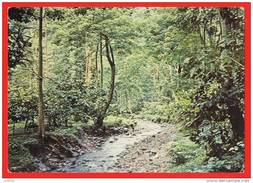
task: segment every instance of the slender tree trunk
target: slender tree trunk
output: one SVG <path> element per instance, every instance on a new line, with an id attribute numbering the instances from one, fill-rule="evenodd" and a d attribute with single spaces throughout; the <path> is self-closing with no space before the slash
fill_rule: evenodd
<path id="1" fill-rule="evenodd" d="M 100 86 L 102 90 L 103 87 L 103 62 L 102 51 L 103 47 L 102 42 L 102 35 L 100 38 L 100 73 L 101 71 L 100 76 Z"/>
<path id="2" fill-rule="evenodd" d="M 89 61 L 89 66 L 88 69 L 89 67 L 88 73 L 89 71 L 89 76 L 88 85 L 90 86 L 92 83 L 93 72 L 92 57 L 92 53 L 90 49 L 89 52 L 89 57 L 88 55 Z"/>
<path id="3" fill-rule="evenodd" d="M 95 70 L 96 74 L 95 72 L 96 82 L 96 87 L 98 87 L 98 80 L 99 82 L 98 75 L 98 57 L 99 43 L 96 48 L 95 62 Z"/>
<path id="4" fill-rule="evenodd" d="M 48 77 L 49 76 L 48 73 L 49 73 L 48 66 L 48 36 L 47 25 L 47 21 L 46 16 L 44 20 L 45 30 L 45 62 L 44 75 Z M 44 81 L 44 87 L 45 85 L 45 79 Z"/>
<path id="5" fill-rule="evenodd" d="M 198 29 L 200 38 L 202 43 L 204 44 L 204 39 L 202 35 L 202 34 L 201 30 L 202 32 L 201 27 L 199 22 L 198 24 Z"/>
<path id="6" fill-rule="evenodd" d="M 203 35 L 203 39 L 204 47 L 206 47 L 206 26 L 207 26 L 205 21 L 204 26 Z"/>
<path id="7" fill-rule="evenodd" d="M 130 111 L 130 114 L 134 113 L 132 111 L 131 99 L 130 95 L 130 91 L 128 89 L 127 91 L 127 104 L 128 108 L 127 106 L 129 113 Z"/>
<path id="8" fill-rule="evenodd" d="M 15 133 L 15 128 L 16 122 L 13 122 L 12 134 L 14 137 Z"/>
<path id="9" fill-rule="evenodd" d="M 102 109 L 97 118 L 95 125 L 97 128 L 101 128 L 103 125 L 103 121 L 105 117 L 107 111 L 113 98 L 113 96 L 115 85 L 115 76 L 116 72 L 115 65 L 114 57 L 112 48 L 110 44 L 109 39 L 106 35 L 103 35 L 105 38 L 106 56 L 108 61 L 111 68 L 111 81 L 110 88 L 108 96 L 108 99 L 105 105 Z"/>
<path id="10" fill-rule="evenodd" d="M 162 94 L 161 78 L 159 77 L 161 77 L 159 65 L 157 65 L 156 72 L 157 80 L 158 88 L 157 86 L 158 90 L 158 96 L 160 97 Z"/>
<path id="11" fill-rule="evenodd" d="M 213 38 L 211 33 L 209 31 L 208 33 L 210 46 L 213 47 Z M 212 27 L 212 17 L 210 20 L 209 26 Z"/>
<path id="12" fill-rule="evenodd" d="M 227 35 L 227 29 L 225 20 L 226 16 L 224 12 L 223 13 L 224 9 L 225 8 L 220 8 L 219 10 L 219 14 L 217 15 L 219 15 L 221 30 L 221 34 L 223 38 L 224 40 Z"/>
<path id="13" fill-rule="evenodd" d="M 222 18 L 220 14 L 220 11 L 218 10 L 219 24 L 219 32 L 216 43 L 216 49 L 217 49 L 220 43 L 222 36 L 223 32 L 222 27 Z"/>
<path id="14" fill-rule="evenodd" d="M 84 78 L 85 84 L 86 86 L 90 86 L 90 85 L 92 81 L 92 67 L 91 56 L 91 52 L 89 48 L 86 52 L 85 57 L 85 63 L 86 69 Z"/>
<path id="15" fill-rule="evenodd" d="M 43 9 L 41 6 L 39 13 L 39 76 L 38 80 L 39 94 L 38 92 L 39 96 L 38 109 L 39 114 L 38 119 L 38 127 L 39 137 L 43 139 L 44 139 L 45 135 L 45 131 L 44 116 L 44 109 L 43 92 L 43 50 L 42 45 L 43 27 L 42 29 L 43 21 Z"/>
<path id="16" fill-rule="evenodd" d="M 85 69 L 84 76 L 83 76 L 85 87 L 87 85 L 88 71 L 88 53 L 87 48 L 85 48 L 85 52 L 84 59 Z"/>

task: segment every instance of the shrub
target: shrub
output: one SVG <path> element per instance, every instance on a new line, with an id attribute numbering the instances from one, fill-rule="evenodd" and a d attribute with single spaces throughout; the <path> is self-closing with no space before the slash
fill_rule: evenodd
<path id="1" fill-rule="evenodd" d="M 111 126 L 126 126 L 135 125 L 136 123 L 137 122 L 133 119 L 121 116 L 107 116 L 105 119 L 105 125 L 110 127 Z"/>
<path id="2" fill-rule="evenodd" d="M 144 108 L 142 110 L 140 115 L 138 116 L 141 118 L 143 118 L 151 121 L 160 123 L 164 122 L 168 122 L 169 116 L 169 112 L 168 105 L 164 103 L 156 102 L 147 102 L 146 104 L 145 102 Z"/>
<path id="3" fill-rule="evenodd" d="M 205 150 L 198 145 L 191 141 L 189 138 L 185 137 L 179 137 L 178 139 L 170 143 L 169 144 L 169 155 L 171 158 L 172 167 L 173 168 L 168 171 L 177 172 L 200 172 L 205 171 L 201 168 L 204 163 L 205 159 L 206 159 Z"/>
<path id="4" fill-rule="evenodd" d="M 221 157 L 220 158 L 216 157 L 211 157 L 208 161 L 206 166 L 205 167 L 208 171 L 213 172 L 240 172 L 244 171 L 244 144 L 241 140 L 241 142 L 239 142 L 228 150 L 228 152 L 226 153 Z"/>
<path id="5" fill-rule="evenodd" d="M 31 141 L 34 139 L 28 138 L 25 142 L 19 141 L 21 140 L 10 141 L 9 146 L 8 144 L 9 156 L 9 163 L 10 171 L 16 172 L 17 171 L 32 171 L 36 170 L 37 166 L 34 158 L 30 153 L 29 151 L 23 144 L 29 141 Z"/>

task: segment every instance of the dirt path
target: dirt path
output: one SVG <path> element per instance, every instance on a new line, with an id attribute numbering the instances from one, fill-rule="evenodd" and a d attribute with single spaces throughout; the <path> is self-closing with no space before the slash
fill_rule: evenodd
<path id="1" fill-rule="evenodd" d="M 170 160 L 168 154 L 168 143 L 174 140 L 177 134 L 176 129 L 174 125 L 167 125 L 164 129 L 156 134 L 146 138 L 143 140 L 136 143 L 128 149 L 122 153 L 117 161 L 113 170 L 115 172 L 168 172 L 168 168 L 170 164 Z"/>
<path id="2" fill-rule="evenodd" d="M 139 120 L 134 130 L 125 134 L 110 137 L 101 147 L 94 151 L 83 155 L 76 158 L 72 158 L 68 160 L 71 164 L 56 170 L 58 172 L 155 172 L 159 172 L 166 171 L 167 164 L 168 162 L 168 158 L 166 154 L 167 150 L 166 144 L 175 137 L 175 127 L 172 125 L 166 125 L 154 123 L 152 122 Z"/>

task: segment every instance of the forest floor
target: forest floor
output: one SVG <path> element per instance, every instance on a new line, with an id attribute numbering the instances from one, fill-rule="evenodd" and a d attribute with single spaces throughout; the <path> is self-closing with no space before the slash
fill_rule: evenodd
<path id="1" fill-rule="evenodd" d="M 170 160 L 168 157 L 168 142 L 172 141 L 176 137 L 177 133 L 175 126 L 170 124 L 160 124 L 142 120 L 137 120 L 137 125 L 126 133 L 111 136 L 103 142 L 96 148 L 89 152 L 77 157 L 71 158 L 66 159 L 64 166 L 52 171 L 63 172 L 164 172 L 168 171 L 168 168 Z"/>
<path id="2" fill-rule="evenodd" d="M 19 172 L 107 172 L 168 172 L 171 160 L 168 153 L 169 149 L 169 143 L 174 141 L 179 134 L 175 124 L 161 123 L 157 123 L 142 119 L 130 119 L 131 124 L 125 120 L 121 120 L 120 124 L 107 123 L 107 127 L 103 134 L 94 134 L 91 127 L 82 128 L 81 124 L 74 126 L 70 129 L 64 128 L 57 131 L 48 132 L 44 142 L 39 141 L 36 134 L 27 134 L 19 135 L 18 138 L 9 137 L 10 139 L 9 147 L 10 159 L 9 165 L 10 171 Z"/>
<path id="3" fill-rule="evenodd" d="M 142 140 L 136 143 L 128 149 L 124 151 L 120 154 L 119 158 L 116 163 L 113 171 L 118 172 L 168 172 L 171 164 L 170 154 L 169 156 L 168 153 L 169 148 L 168 144 L 176 139 L 178 132 L 176 129 L 175 125 L 169 124 L 161 125 L 161 130 L 155 134 L 151 136 L 149 136 Z"/>

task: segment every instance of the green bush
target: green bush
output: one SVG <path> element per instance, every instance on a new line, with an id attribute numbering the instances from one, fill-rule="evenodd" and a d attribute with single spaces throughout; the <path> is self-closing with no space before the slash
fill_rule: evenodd
<path id="1" fill-rule="evenodd" d="M 208 171 L 213 172 L 243 172 L 244 170 L 244 143 L 241 141 L 229 149 L 227 153 L 225 153 L 222 157 L 218 158 L 219 157 L 210 157 L 205 167 Z"/>
<path id="2" fill-rule="evenodd" d="M 226 154 L 219 158 L 217 157 L 210 157 L 206 155 L 206 152 L 203 147 L 193 142 L 187 137 L 181 137 L 176 140 L 170 143 L 169 142 L 169 147 L 168 156 L 171 157 L 171 161 L 172 167 L 168 170 L 171 172 L 242 172 L 244 169 L 244 146 L 243 142 L 239 142 L 234 146 L 230 148 Z"/>
<path id="3" fill-rule="evenodd" d="M 168 122 L 169 116 L 169 109 L 167 104 L 159 102 L 146 102 L 141 112 L 138 116 L 138 117 L 142 118 L 155 122 L 159 123 Z"/>
<path id="4" fill-rule="evenodd" d="M 178 139 L 170 143 L 169 144 L 169 155 L 171 158 L 172 167 L 173 168 L 168 171 L 177 172 L 200 172 L 205 171 L 202 169 L 202 165 L 203 165 L 206 158 L 205 151 L 205 150 L 198 145 L 191 141 L 189 138 L 185 137 L 179 137 Z"/>
<path id="5" fill-rule="evenodd" d="M 144 107 L 139 115 L 139 117 L 156 122 L 161 123 L 165 122 L 166 123 L 176 123 L 182 120 L 190 120 L 190 116 L 185 116 L 183 113 L 189 109 L 192 104 L 189 98 L 189 93 L 185 92 L 179 92 L 178 90 L 177 96 L 176 96 L 172 99 L 168 101 L 164 101 L 162 100 L 158 102 L 149 102 L 145 103 Z"/>
<path id="6" fill-rule="evenodd" d="M 9 163 L 10 171 L 16 172 L 17 171 L 32 171 L 36 170 L 37 166 L 35 162 L 34 157 L 31 155 L 29 151 L 23 144 L 27 143 L 34 140 L 35 139 L 28 138 L 27 140 L 23 142 L 20 140 L 10 141 L 8 146 L 9 156 Z"/>
<path id="7" fill-rule="evenodd" d="M 109 127 L 116 126 L 126 126 L 135 125 L 136 123 L 137 122 L 133 119 L 128 117 L 118 116 L 107 116 L 104 121 L 104 124 Z"/>

